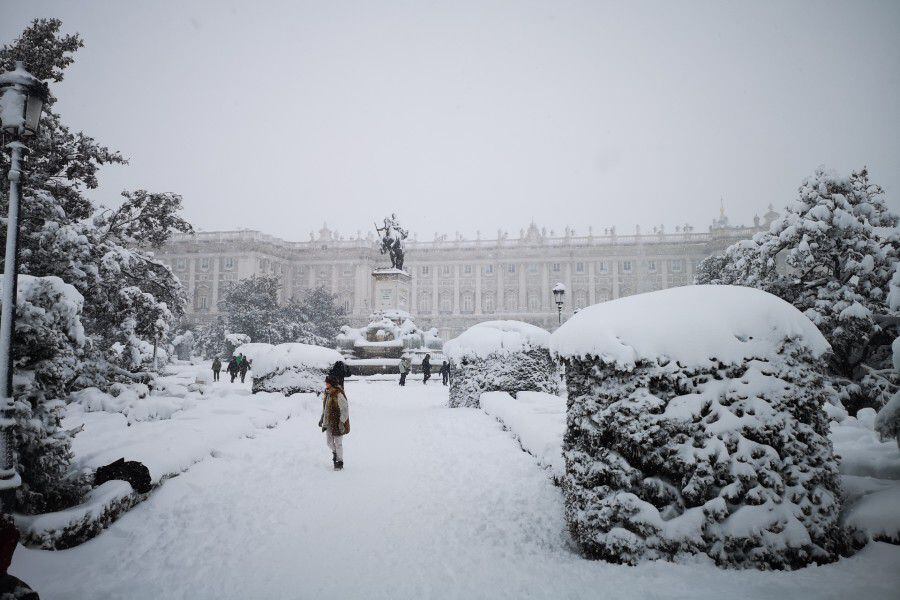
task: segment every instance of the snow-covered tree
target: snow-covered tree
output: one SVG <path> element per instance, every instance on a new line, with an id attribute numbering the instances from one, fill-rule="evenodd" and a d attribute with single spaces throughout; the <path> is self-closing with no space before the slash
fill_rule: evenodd
<path id="1" fill-rule="evenodd" d="M 16 491 L 19 509 L 27 513 L 41 512 L 63 508 L 76 502 L 86 488 L 85 481 L 71 469 L 72 433 L 62 427 L 60 411 L 65 405 L 64 400 L 84 368 L 83 357 L 88 342 L 81 319 L 84 300 L 77 290 L 57 277 L 35 277 L 24 275 L 18 277 L 16 313 L 14 368 L 14 430 L 17 466 L 23 483 Z"/>
<path id="2" fill-rule="evenodd" d="M 166 240 L 173 231 L 190 231 L 190 226 L 177 215 L 182 199 L 175 194 L 155 194 L 141 190 L 123 193 L 123 201 L 117 209 L 103 209 L 92 202 L 88 194 L 98 186 L 98 171 L 103 165 L 127 163 L 121 154 L 100 145 L 83 132 L 71 132 L 55 109 L 56 98 L 51 94 L 46 103 L 38 134 L 29 140 L 30 153 L 23 173 L 20 230 L 19 273 L 73 288 L 81 298 L 78 318 L 84 334 L 79 343 L 68 335 L 51 336 L 49 327 L 36 339 L 17 325 L 13 347 L 18 376 L 33 371 L 37 387 L 16 385 L 16 407 L 24 407 L 16 421 L 23 469 L 32 473 L 19 497 L 27 511 L 61 506 L 76 499 L 78 486 L 70 487 L 71 494 L 57 491 L 69 480 L 69 436 L 59 428 L 56 414 L 70 391 L 92 385 L 107 389 L 117 381 L 147 380 L 153 376 L 147 372 L 155 345 L 164 347 L 169 330 L 182 311 L 184 300 L 181 285 L 167 266 L 155 259 L 151 250 Z M 20 59 L 35 77 L 60 82 L 83 40 L 77 35 L 61 35 L 59 19 L 37 19 L 12 43 L 0 46 L 0 70 L 7 71 Z M 55 357 L 48 363 L 28 369 L 44 336 Z M 8 188 L 0 187 L 0 246 L 5 245 Z M 59 296 L 63 293 L 39 286 L 36 298 Z M 0 153 L 0 173 L 9 169 L 8 153 Z M 51 299 L 32 300 L 30 305 L 47 309 Z"/>
<path id="3" fill-rule="evenodd" d="M 567 428 L 564 440 L 566 517 L 575 539 L 587 557 L 632 564 L 647 559 L 675 559 L 692 554 L 705 554 L 722 567 L 791 568 L 834 560 L 847 549 L 848 537 L 838 523 L 841 506 L 840 481 L 822 401 L 829 392 L 817 364 L 829 346 L 812 322 L 784 301 L 758 290 L 731 286 L 688 286 L 628 297 L 582 310 L 551 336 L 551 349 L 565 362 L 568 393 Z"/>
<path id="4" fill-rule="evenodd" d="M 255 276 L 231 284 L 226 290 L 222 306 L 226 315 L 225 326 L 228 331 L 248 335 L 252 341 L 274 344 L 296 342 L 321 346 L 332 346 L 343 322 L 345 311 L 334 302 L 334 296 L 322 288 L 307 291 L 301 300 L 293 299 L 283 306 L 278 303 L 279 280 L 274 276 Z"/>
<path id="5" fill-rule="evenodd" d="M 900 448 L 900 390 L 897 390 L 877 414 L 874 427 L 883 439 L 895 438 Z M 900 262 L 898 262 L 891 280 L 888 298 L 889 308 L 894 312 L 900 311 Z M 895 378 L 900 377 L 900 335 L 892 342 L 892 374 Z"/>
<path id="6" fill-rule="evenodd" d="M 444 345 L 443 352 L 451 363 L 451 378 L 448 404 L 452 407 L 480 407 L 480 395 L 484 392 L 505 391 L 514 396 L 521 391 L 535 391 L 555 394 L 559 392 L 560 379 L 548 349 L 549 333 L 541 328 L 520 321 L 490 321 L 477 324 Z"/>
<path id="7" fill-rule="evenodd" d="M 729 247 L 723 256 L 709 257 L 698 268 L 697 283 L 730 284 L 757 287 L 783 298 L 804 312 L 826 336 L 833 350 L 829 358 L 830 377 L 847 409 L 854 413 L 861 407 L 882 407 L 896 389 L 896 383 L 877 375 L 890 363 L 889 345 L 896 335 L 896 325 L 881 318 L 891 311 L 887 304 L 888 286 L 895 264 L 900 258 L 900 237 L 897 227 L 899 218 L 888 210 L 880 187 L 870 182 L 865 169 L 845 177 L 820 169 L 800 186 L 798 199 L 787 207 L 784 216 L 772 222 L 770 229 Z"/>

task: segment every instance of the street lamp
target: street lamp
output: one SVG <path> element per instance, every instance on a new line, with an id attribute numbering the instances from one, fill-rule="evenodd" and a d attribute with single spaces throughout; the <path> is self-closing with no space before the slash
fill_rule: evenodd
<path id="1" fill-rule="evenodd" d="M 566 291 L 566 287 L 563 283 L 559 282 L 553 287 L 552 291 L 558 310 L 558 321 L 561 325 L 561 317 L 562 307 L 564 303 L 564 299 Z"/>
<path id="2" fill-rule="evenodd" d="M 13 140 L 5 146 L 10 150 L 9 189 L 9 201 L 2 292 L 2 313 L 0 317 L 0 492 L 11 490 L 19 486 L 22 481 L 14 465 L 12 431 L 14 421 L 12 417 L 13 395 L 12 379 L 13 375 L 12 338 L 14 329 L 17 286 L 18 238 L 21 171 L 21 162 L 27 148 L 23 142 L 37 133 L 42 109 L 48 97 L 47 85 L 26 71 L 21 61 L 16 61 L 14 70 L 0 75 L 0 132 Z"/>

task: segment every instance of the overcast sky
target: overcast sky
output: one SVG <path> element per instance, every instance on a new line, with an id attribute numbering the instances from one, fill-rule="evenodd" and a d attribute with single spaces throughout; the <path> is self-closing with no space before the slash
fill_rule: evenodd
<path id="1" fill-rule="evenodd" d="M 390 211 L 425 240 L 435 232 L 494 235 L 499 227 L 516 234 L 532 220 L 559 232 L 568 224 L 580 232 L 616 225 L 621 232 L 689 222 L 704 230 L 718 212 L 720 196 L 733 222 L 749 222 L 771 202 L 779 207 L 794 197 L 798 184 L 821 163 L 843 172 L 866 165 L 896 211 L 900 203 L 900 2 L 486 2 L 226 2 L 59 2 L 1 0 L 0 39 L 10 42 L 33 17 L 60 17 L 67 32 L 80 32 L 86 41 L 63 83 L 53 86 L 65 121 L 130 156 L 131 165 L 106 169 L 97 200 L 113 204 L 122 188 L 179 192 L 184 198 L 186 216 L 201 230 L 253 228 L 289 239 L 305 239 L 325 221 L 345 234 L 367 229 Z"/>

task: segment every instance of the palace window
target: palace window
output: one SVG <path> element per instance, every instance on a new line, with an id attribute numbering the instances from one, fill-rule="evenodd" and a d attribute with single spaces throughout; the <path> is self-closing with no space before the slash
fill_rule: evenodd
<path id="1" fill-rule="evenodd" d="M 442 266 L 442 275 L 447 276 L 451 275 L 451 266 L 447 265 L 443 265 L 445 266 Z"/>
<path id="2" fill-rule="evenodd" d="M 177 258 L 175 262 L 176 262 L 176 269 L 181 270 L 185 270 L 187 266 L 186 259 L 184 258 Z"/>
<path id="3" fill-rule="evenodd" d="M 452 312 L 452 298 L 450 292 L 442 292 L 439 298 L 439 311 L 446 314 Z"/>
<path id="4" fill-rule="evenodd" d="M 632 270 L 632 263 L 630 260 L 626 260 L 621 263 L 623 272 L 631 272 Z"/>
<path id="5" fill-rule="evenodd" d="M 484 265 L 483 270 L 484 274 L 492 274 L 493 272 L 493 265 L 488 264 L 490 265 Z"/>
<path id="6" fill-rule="evenodd" d="M 417 308 L 418 312 L 423 313 L 431 313 L 432 307 L 432 301 L 431 294 L 427 292 L 424 292 L 419 295 Z"/>
<path id="7" fill-rule="evenodd" d="M 584 290 L 576 290 L 574 297 L 574 305 L 576 309 L 581 309 L 586 307 L 588 303 L 588 293 Z"/>
<path id="8" fill-rule="evenodd" d="M 684 260 L 673 260 L 670 261 L 672 273 L 681 273 L 684 269 Z"/>
<path id="9" fill-rule="evenodd" d="M 200 268 L 203 270 L 208 270 L 210 266 L 210 259 L 207 257 L 205 257 L 200 259 Z"/>
<path id="10" fill-rule="evenodd" d="M 226 270 L 233 270 L 235 265 L 235 259 L 232 257 L 226 257 L 223 261 L 223 269 Z"/>
<path id="11" fill-rule="evenodd" d="M 509 264 L 508 267 L 508 273 L 515 273 L 516 271 L 516 265 L 514 264 Z"/>
<path id="12" fill-rule="evenodd" d="M 604 261 L 600 261 L 602 262 L 597 263 L 599 273 L 608 273 L 608 269 L 609 269 L 608 265 L 609 264 Z"/>
<path id="13" fill-rule="evenodd" d="M 584 271 L 584 263 L 582 262 L 577 262 L 576 265 L 576 272 L 579 273 L 583 273 Z"/>
<path id="14" fill-rule="evenodd" d="M 538 271 L 538 265 L 534 263 L 530 263 L 528 266 L 528 272 L 533 273 L 537 273 Z"/>
<path id="15" fill-rule="evenodd" d="M 560 264 L 558 263 L 553 263 L 552 266 L 552 271 L 555 272 L 559 272 L 560 270 Z"/>
<path id="16" fill-rule="evenodd" d="M 207 296 L 200 296 L 199 301 L 199 308 L 202 309 L 207 309 L 208 307 L 208 300 Z"/>
<path id="17" fill-rule="evenodd" d="M 424 277 L 424 275 L 429 275 L 430 269 L 430 267 L 428 266 L 422 266 L 421 269 L 421 273 Z"/>
<path id="18" fill-rule="evenodd" d="M 474 296 L 470 293 L 466 293 L 462 295 L 461 302 L 462 308 L 461 312 L 468 313 L 474 312 Z"/>
<path id="19" fill-rule="evenodd" d="M 484 313 L 494 313 L 496 309 L 495 302 L 495 298 L 493 294 L 487 294 L 483 296 L 482 304 L 482 308 Z"/>
<path id="20" fill-rule="evenodd" d="M 518 298 L 516 292 L 507 292 L 504 298 L 504 308 L 506 312 L 516 312 L 518 309 Z"/>
<path id="21" fill-rule="evenodd" d="M 656 267 L 656 261 L 654 260 L 650 260 L 648 261 L 647 262 L 647 268 L 649 272 L 656 272 L 657 268 Z"/>
<path id="22" fill-rule="evenodd" d="M 464 268 L 464 272 L 467 276 L 468 275 L 472 273 L 472 266 L 470 265 L 465 265 Z"/>
<path id="23" fill-rule="evenodd" d="M 528 293 L 528 310 L 531 312 L 539 312 L 541 309 L 541 301 L 540 294 L 536 292 Z"/>

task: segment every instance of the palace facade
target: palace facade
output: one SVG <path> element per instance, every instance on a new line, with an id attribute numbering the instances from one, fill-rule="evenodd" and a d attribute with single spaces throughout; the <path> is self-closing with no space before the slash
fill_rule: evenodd
<path id="1" fill-rule="evenodd" d="M 407 240 L 405 269 L 410 275 L 409 298 L 378 298 L 371 271 L 389 266 L 388 258 L 380 254 L 378 241 L 373 234 L 344 237 L 324 226 L 306 242 L 290 242 L 252 230 L 175 235 L 156 255 L 170 266 L 185 287 L 188 299 L 187 319 L 203 323 L 218 317 L 226 283 L 257 275 L 273 275 L 281 281 L 281 302 L 320 286 L 335 294 L 347 311 L 350 325 L 363 326 L 374 309 L 390 306 L 407 306 L 421 328 L 437 327 L 443 340 L 450 339 L 478 321 L 515 318 L 554 330 L 559 318 L 551 289 L 560 281 L 567 287 L 562 319 L 576 310 L 603 301 L 658 289 L 691 284 L 698 262 L 737 241 L 754 235 L 778 216 L 770 209 L 762 221 L 755 219 L 753 227 L 731 226 L 723 212 L 704 233 L 685 225 L 670 233 L 656 227 L 651 233 L 618 234 L 614 227 L 580 236 L 568 227 L 562 236 L 532 224 L 515 238 L 500 230 L 492 240 L 438 237 L 431 241 Z"/>

